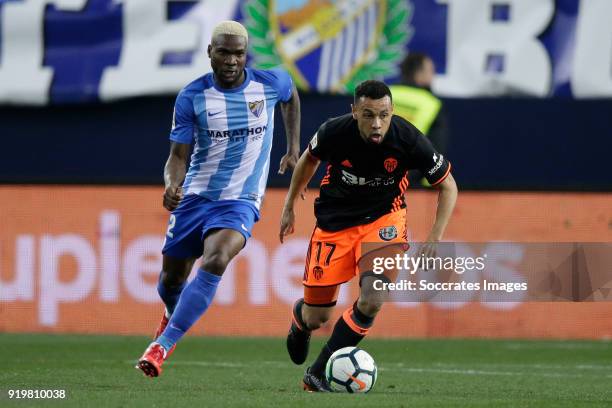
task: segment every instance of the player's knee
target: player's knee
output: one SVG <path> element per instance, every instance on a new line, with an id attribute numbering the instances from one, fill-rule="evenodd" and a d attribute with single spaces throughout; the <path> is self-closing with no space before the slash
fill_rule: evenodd
<path id="1" fill-rule="evenodd" d="M 357 306 L 361 312 L 367 316 L 374 317 L 381 309 L 383 304 L 382 300 L 374 298 L 365 297 L 358 299 Z"/>
<path id="2" fill-rule="evenodd" d="M 219 276 L 223 274 L 231 258 L 225 254 L 221 251 L 216 251 L 209 255 L 205 255 L 202 261 L 202 269 L 206 271 Z"/>

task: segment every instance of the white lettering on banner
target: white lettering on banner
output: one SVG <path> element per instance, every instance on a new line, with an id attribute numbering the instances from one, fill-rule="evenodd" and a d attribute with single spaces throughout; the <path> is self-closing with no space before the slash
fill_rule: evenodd
<path id="1" fill-rule="evenodd" d="M 121 249 L 121 217 L 117 210 L 105 210 L 100 213 L 98 229 L 102 233 L 98 249 L 85 236 L 74 234 L 43 235 L 39 238 L 32 235 L 18 235 L 15 239 L 15 274 L 5 273 L 7 281 L 0 280 L 0 302 L 36 301 L 38 310 L 38 323 L 43 326 L 55 326 L 60 319 L 61 304 L 76 304 L 94 296 L 105 302 L 119 302 L 122 294 L 137 302 L 161 305 L 156 288 L 162 260 L 161 251 L 164 235 L 140 235 L 125 244 L 125 249 Z M 303 294 L 302 279 L 308 242 L 307 237 L 297 237 L 271 249 L 253 237 L 228 267 L 214 302 L 221 306 L 243 303 L 251 305 L 270 305 L 272 296 L 289 306 Z M 521 245 L 500 247 L 493 244 L 483 250 L 489 255 L 486 272 L 475 275 L 463 274 L 463 279 L 478 282 L 483 278 L 489 281 L 517 281 L 521 278 L 513 266 L 521 262 L 525 251 Z M 494 302 L 500 298 L 489 298 L 485 293 L 475 300 L 473 292 L 467 291 L 452 302 L 442 302 L 438 299 L 428 299 L 434 307 L 442 309 L 456 309 L 471 301 L 480 301 L 486 307 L 494 309 L 510 309 L 518 306 L 522 299 L 510 302 Z M 418 307 L 423 299 L 417 296 L 393 298 L 398 307 Z M 337 304 L 348 304 L 354 301 L 355 294 L 349 285 L 342 285 Z M 76 266 L 68 278 L 61 268 L 66 257 L 73 259 Z M 466 244 L 456 244 L 457 254 L 474 257 L 472 249 Z M 249 279 L 241 279 L 241 274 L 246 274 Z M 238 298 L 244 292 L 244 297 Z"/>
<path id="2" fill-rule="evenodd" d="M 581 0 L 580 5 L 576 33 L 576 42 L 573 60 L 572 81 L 572 90 L 575 97 L 579 98 L 608 97 L 612 96 L 612 26 L 610 22 L 612 18 L 612 0 Z"/>
<path id="3" fill-rule="evenodd" d="M 40 278 L 39 321 L 42 326 L 52 326 L 56 324 L 58 319 L 58 309 L 60 303 L 77 302 L 88 297 L 95 284 L 96 270 L 96 256 L 90 243 L 81 236 L 73 234 L 65 234 L 60 236 L 43 235 L 40 241 Z M 78 263 L 76 276 L 70 283 L 60 280 L 60 271 L 59 264 L 62 256 L 72 256 Z"/>
<path id="4" fill-rule="evenodd" d="M 35 257 L 35 238 L 31 235 L 20 235 L 16 238 L 15 253 L 15 276 L 12 282 L 4 282 L 0 279 L 0 301 L 30 301 L 34 299 L 34 279 Z"/>
<path id="5" fill-rule="evenodd" d="M 160 302 L 157 290 L 158 279 L 162 263 L 162 257 L 161 250 L 164 238 L 160 235 L 144 235 L 137 238 L 129 244 L 124 253 L 123 260 L 123 281 L 126 291 L 135 299 L 141 302 L 148 303 Z"/>
<path id="6" fill-rule="evenodd" d="M 248 285 L 248 299 L 242 299 L 252 305 L 264 305 L 268 303 L 269 299 L 268 270 L 268 253 L 264 244 L 254 238 L 250 238 L 243 250 L 230 262 L 224 274 L 214 299 L 215 304 L 224 305 L 232 304 L 236 302 L 237 287 L 236 282 L 236 266 L 243 261 L 247 263 Z"/>
<path id="7" fill-rule="evenodd" d="M 43 30 L 44 12 L 47 4 L 55 4 L 57 8 L 64 10 L 79 11 L 85 6 L 88 0 L 26 0 L 17 2 L 8 2 L 2 5 L 0 26 L 2 30 L 0 37 L 2 41 L 0 49 L 0 102 L 25 103 L 35 105 L 43 105 L 47 103 L 49 98 L 49 91 L 53 74 L 52 68 L 43 66 L 44 44 Z"/>
<path id="8" fill-rule="evenodd" d="M 118 300 L 119 294 L 119 266 L 120 240 L 120 214 L 116 211 L 104 211 L 100 216 L 100 223 L 99 227 L 100 235 L 100 260 L 101 266 L 100 289 L 100 300 L 107 302 L 113 302 Z"/>
<path id="9" fill-rule="evenodd" d="M 509 7 L 509 19 L 505 21 L 492 21 L 491 12 L 493 5 L 500 4 L 499 0 L 436 0 L 439 3 L 448 5 L 447 58 L 446 73 L 437 77 L 433 87 L 440 95 L 465 97 L 510 94 L 522 94 L 534 96 L 548 96 L 551 86 L 551 63 L 546 50 L 537 37 L 548 25 L 554 14 L 554 0 L 506 0 L 501 2 Z M 500 72 L 486 73 L 487 58 L 494 55 L 500 56 L 503 60 L 503 67 Z"/>
<path id="10" fill-rule="evenodd" d="M 106 101 L 128 96 L 165 93 L 174 93 L 192 80 L 211 70 L 210 63 L 205 51 L 209 42 L 201 43 L 201 26 L 196 22 L 185 19 L 174 21 L 167 21 L 166 14 L 168 0 L 123 0 L 123 44 L 118 67 L 107 67 L 103 74 L 99 90 L 101 99 Z M 195 50 L 191 63 L 187 65 L 160 65 L 165 52 L 186 52 Z"/>

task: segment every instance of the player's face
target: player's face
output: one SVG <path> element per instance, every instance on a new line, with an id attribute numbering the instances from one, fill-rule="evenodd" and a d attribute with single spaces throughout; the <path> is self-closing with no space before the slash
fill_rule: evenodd
<path id="1" fill-rule="evenodd" d="M 382 98 L 378 99 L 373 99 L 365 97 L 361 97 L 354 106 L 352 104 L 352 113 L 353 117 L 357 122 L 361 137 L 368 143 L 380 144 L 383 140 L 390 126 L 393 109 L 390 97 L 386 95 Z"/>
<path id="2" fill-rule="evenodd" d="M 247 41 L 243 36 L 225 35 L 217 35 L 208 47 L 208 54 L 211 60 L 211 66 L 214 73 L 217 84 L 223 88 L 234 88 L 239 86 L 245 81 L 244 70 L 246 61 Z"/>

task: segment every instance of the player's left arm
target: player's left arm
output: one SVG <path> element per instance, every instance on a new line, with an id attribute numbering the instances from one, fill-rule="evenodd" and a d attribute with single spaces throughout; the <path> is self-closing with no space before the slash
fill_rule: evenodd
<path id="1" fill-rule="evenodd" d="M 277 90 L 280 103 L 283 120 L 287 141 L 287 152 L 281 159 L 278 174 L 284 174 L 287 169 L 294 169 L 300 157 L 300 101 L 298 92 L 290 75 L 283 68 L 275 68 L 267 71 L 267 75 L 271 78 L 272 86 Z"/>
<path id="2" fill-rule="evenodd" d="M 281 102 L 281 112 L 283 119 L 287 142 L 287 152 L 281 159 L 280 165 L 278 173 L 283 175 L 287 169 L 294 169 L 299 158 L 300 148 L 300 101 L 298 92 L 294 85 L 292 87 L 292 97 L 286 102 Z"/>
<path id="3" fill-rule="evenodd" d="M 444 155 L 437 152 L 429 140 L 421 134 L 418 130 L 408 123 L 402 124 L 406 132 L 412 133 L 415 140 L 413 147 L 409 153 L 409 157 L 431 185 L 433 187 L 438 190 L 438 200 L 435 219 L 421 252 L 428 256 L 434 256 L 436 243 L 442 240 L 444 233 L 454 209 L 458 194 L 458 190 L 457 185 L 451 173 L 451 164 Z"/>
<path id="4" fill-rule="evenodd" d="M 458 188 L 452 175 L 449 171 L 445 178 L 433 187 L 438 190 L 438 200 L 436 214 L 434 223 L 428 236 L 420 249 L 420 253 L 427 257 L 435 257 L 437 252 L 436 245 L 442 238 L 454 209 L 458 194 Z"/>
<path id="5" fill-rule="evenodd" d="M 451 173 L 449 172 L 445 179 L 435 186 L 434 186 L 438 191 L 438 200 L 435 220 L 426 242 L 439 242 L 442 238 L 455 206 L 458 194 L 458 189 L 455 181 Z"/>

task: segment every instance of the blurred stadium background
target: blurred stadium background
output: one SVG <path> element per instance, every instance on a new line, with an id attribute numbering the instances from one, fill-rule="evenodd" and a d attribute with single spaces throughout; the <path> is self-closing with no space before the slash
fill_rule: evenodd
<path id="1" fill-rule="evenodd" d="M 161 248 L 168 215 L 161 205 L 163 165 L 168 154 L 168 137 L 175 95 L 182 86 L 211 69 L 205 52 L 213 25 L 232 18 L 244 22 L 251 36 L 249 65 L 257 68 L 284 64 L 300 87 L 302 149 L 324 119 L 349 112 L 353 85 L 369 77 L 382 78 L 391 84 L 399 82 L 399 64 L 409 51 L 429 53 L 437 68 L 433 92 L 442 99 L 449 132 L 447 152 L 461 193 L 445 238 L 463 242 L 554 242 L 612 242 L 612 175 L 607 156 L 612 150 L 612 2 L 605 0 L 269 0 L 179 1 L 157 0 L 0 0 L 0 125 L 3 150 L 0 175 L 0 333 L 152 334 L 162 309 L 155 289 L 161 262 Z M 194 334 L 228 336 L 285 336 L 292 303 L 300 295 L 304 256 L 314 219 L 312 212 L 317 183 L 313 182 L 306 202 L 300 204 L 297 231 L 283 246 L 278 242 L 277 231 L 281 207 L 290 177 L 276 174 L 278 163 L 286 147 L 278 113 L 268 191 L 254 235 L 225 276 L 213 307 L 195 327 Z M 400 303 L 387 305 L 372 332 L 372 337 L 460 338 L 607 339 L 612 335 L 612 308 L 608 302 L 544 302 L 486 303 L 475 297 L 463 303 Z M 407 198 L 411 240 L 424 239 L 434 214 L 435 194 L 427 189 L 408 189 Z M 348 288 L 340 298 L 339 312 L 353 300 Z M 502 267 L 514 269 L 521 259 L 500 259 Z"/>

